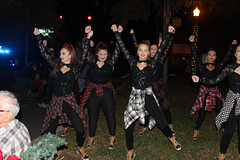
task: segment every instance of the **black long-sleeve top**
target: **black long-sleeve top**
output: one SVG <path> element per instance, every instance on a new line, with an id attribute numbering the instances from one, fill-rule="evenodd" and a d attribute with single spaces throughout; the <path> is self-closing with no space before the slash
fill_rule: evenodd
<path id="1" fill-rule="evenodd" d="M 164 62 L 166 56 L 162 55 L 161 57 L 161 53 L 167 54 L 167 52 L 163 52 L 169 42 L 169 40 L 172 36 L 171 32 L 167 34 L 166 37 L 162 43 L 154 57 L 150 59 L 147 63 L 147 66 L 141 70 L 137 67 L 138 60 L 137 60 L 132 56 L 131 56 L 129 52 L 126 48 L 124 43 L 121 38 L 120 34 L 118 32 L 114 32 L 116 37 L 117 43 L 119 44 L 120 48 L 129 64 L 131 69 L 132 75 L 132 80 L 133 86 L 134 88 L 143 90 L 148 87 L 152 85 L 152 77 L 153 71 L 156 66 L 158 62 L 163 63 L 163 60 Z"/>
<path id="2" fill-rule="evenodd" d="M 88 54 L 88 63 L 89 67 L 87 75 L 88 80 L 93 83 L 98 84 L 105 84 L 111 80 L 112 70 L 113 72 L 114 66 L 120 54 L 120 51 L 119 46 L 120 45 L 116 44 L 115 49 L 112 55 L 109 56 L 104 63 L 104 64 L 101 68 L 99 67 L 98 66 L 96 62 L 98 61 L 97 56 L 93 56 L 90 54 Z"/>
<path id="3" fill-rule="evenodd" d="M 228 64 L 215 79 L 211 79 L 205 78 L 203 77 L 199 79 L 199 82 L 202 83 L 209 85 L 213 85 L 218 83 L 223 80 L 227 75 L 228 77 L 229 89 L 233 91 L 235 93 L 240 93 L 240 75 L 238 73 L 234 72 L 236 68 L 238 68 L 240 65 L 239 63 L 236 63 L 232 64 Z"/>
<path id="4" fill-rule="evenodd" d="M 171 36 L 169 42 L 168 44 L 167 42 L 167 46 L 165 50 L 164 48 L 164 53 L 163 53 L 159 56 L 164 56 L 160 59 L 163 59 L 163 61 L 157 63 L 157 64 L 153 72 L 152 79 L 153 82 L 156 82 L 162 78 L 163 72 L 163 65 L 168 55 L 168 52 L 171 45 L 172 44 L 173 36 Z M 135 33 L 133 33 L 131 34 L 133 41 L 134 45 L 137 50 L 138 47 L 138 43 L 137 39 L 135 35 Z"/>
<path id="5" fill-rule="evenodd" d="M 173 41 L 173 37 L 175 36 L 171 36 L 169 41 L 166 47 L 161 55 L 161 59 L 163 59 L 163 61 L 159 61 L 157 64 L 156 68 L 154 69 L 153 76 L 153 82 L 156 82 L 162 78 L 163 74 L 163 66 L 166 59 L 168 55 L 169 49 L 171 46 Z"/>
<path id="6" fill-rule="evenodd" d="M 131 34 L 133 41 L 134 45 L 136 49 L 138 48 L 138 44 L 137 37 L 136 39 L 135 33 L 133 33 Z"/>
<path id="7" fill-rule="evenodd" d="M 88 47 L 89 39 L 86 39 L 84 44 L 83 54 L 82 58 L 80 58 L 77 65 L 73 65 L 67 64 L 65 65 L 71 69 L 67 72 L 63 74 L 60 69 L 56 74 L 55 76 L 54 89 L 53 94 L 58 97 L 68 95 L 73 92 L 74 85 L 80 70 L 82 69 L 86 56 L 86 55 L 88 51 Z M 46 60 L 54 69 L 58 62 L 59 63 L 58 59 L 55 55 L 49 54 L 48 50 L 44 47 L 42 41 L 41 36 L 40 34 L 36 36 L 38 41 L 39 48 L 42 55 Z"/>
<path id="8" fill-rule="evenodd" d="M 76 52 L 78 58 L 82 58 L 83 54 L 84 47 L 84 43 L 87 37 L 87 33 L 84 33 L 83 37 L 81 41 L 77 41 L 75 48 Z M 80 79 L 86 79 L 87 73 L 89 66 L 86 64 L 84 64 L 84 66 L 82 70 L 81 71 L 81 72 L 79 76 Z M 90 43 L 89 45 L 88 54 L 86 55 L 90 54 L 91 54 L 91 53 L 93 49 L 94 48 L 90 46 Z"/>
<path id="9" fill-rule="evenodd" d="M 206 65 L 208 65 L 208 63 L 203 64 L 199 59 L 196 52 L 196 46 L 195 48 L 193 41 L 191 44 L 193 54 L 195 59 L 200 72 L 200 73 L 199 77 L 205 79 L 215 79 L 221 71 L 221 70 L 224 66 L 228 59 L 231 53 L 232 47 L 234 46 L 230 45 L 229 50 L 228 50 L 226 55 L 225 56 L 221 61 L 221 62 L 213 64 L 214 66 L 215 64 L 215 69 L 214 69 L 211 71 L 206 68 Z M 203 84 L 205 87 L 210 88 L 216 87 L 216 84 Z"/>

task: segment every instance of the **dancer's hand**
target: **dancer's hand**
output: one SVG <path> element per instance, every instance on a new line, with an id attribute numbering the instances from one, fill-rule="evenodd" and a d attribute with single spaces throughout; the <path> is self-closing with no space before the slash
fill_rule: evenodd
<path id="1" fill-rule="evenodd" d="M 168 32 L 172 33 L 173 35 L 175 32 L 175 28 L 173 26 L 169 26 L 168 28 Z"/>
<path id="2" fill-rule="evenodd" d="M 92 28 L 91 29 L 91 25 L 87 26 L 85 28 L 85 33 L 89 33 L 90 32 Z"/>
<path id="3" fill-rule="evenodd" d="M 130 34 L 134 34 L 134 30 L 132 28 L 130 31 Z"/>
<path id="4" fill-rule="evenodd" d="M 38 28 L 34 28 L 34 30 L 33 34 L 35 35 L 39 35 L 40 33 Z"/>
<path id="5" fill-rule="evenodd" d="M 43 46 L 46 47 L 47 45 L 47 40 L 43 40 Z"/>
<path id="6" fill-rule="evenodd" d="M 91 31 L 87 34 L 87 38 L 90 39 L 93 35 L 93 31 Z"/>
<path id="7" fill-rule="evenodd" d="M 199 81 L 199 77 L 195 75 L 193 75 L 192 78 L 193 82 L 198 83 Z"/>
<path id="8" fill-rule="evenodd" d="M 237 40 L 233 40 L 232 43 L 232 45 L 236 45 L 237 44 Z"/>
<path id="9" fill-rule="evenodd" d="M 114 23 L 111 27 L 111 28 L 113 31 L 114 32 L 118 31 L 117 30 L 117 27 Z"/>
<path id="10" fill-rule="evenodd" d="M 189 38 L 190 43 L 191 42 L 194 42 L 194 35 L 191 35 Z"/>
<path id="11" fill-rule="evenodd" d="M 90 40 L 90 47 L 94 47 L 94 43 L 93 40 Z"/>
<path id="12" fill-rule="evenodd" d="M 120 34 L 123 30 L 123 28 L 120 24 L 118 27 L 118 31 Z"/>

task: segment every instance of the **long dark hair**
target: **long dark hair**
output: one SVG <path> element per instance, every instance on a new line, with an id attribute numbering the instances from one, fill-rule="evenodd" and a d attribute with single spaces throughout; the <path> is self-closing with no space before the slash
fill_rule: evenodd
<path id="1" fill-rule="evenodd" d="M 108 48 L 106 44 L 105 44 L 101 41 L 97 43 L 99 44 L 96 45 L 95 51 L 94 49 L 95 56 L 99 51 L 100 50 L 106 50 L 108 54 Z"/>
<path id="2" fill-rule="evenodd" d="M 232 52 L 231 56 L 232 54 L 232 60 L 233 62 L 237 62 L 237 59 L 235 55 L 237 48 L 240 47 L 240 44 L 236 44 L 238 45 L 234 45 Z"/>
<path id="3" fill-rule="evenodd" d="M 207 55 L 209 51 L 215 51 L 217 56 L 217 52 L 215 48 L 211 47 L 212 48 L 208 48 L 207 53 Z"/>
<path id="4" fill-rule="evenodd" d="M 78 59 L 77 58 L 75 49 L 71 43 L 65 43 L 62 47 L 62 48 L 66 48 L 69 52 L 70 51 L 71 56 L 70 63 L 72 65 L 76 65 L 78 63 Z M 61 61 L 55 66 L 55 71 L 58 72 L 61 68 L 63 64 Z"/>

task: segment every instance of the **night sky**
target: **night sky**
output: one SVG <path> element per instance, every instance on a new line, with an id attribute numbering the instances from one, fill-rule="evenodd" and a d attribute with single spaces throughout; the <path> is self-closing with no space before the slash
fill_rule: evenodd
<path id="1" fill-rule="evenodd" d="M 84 26 L 91 24 L 94 32 L 93 39 L 96 45 L 97 41 L 102 41 L 107 44 L 111 45 L 110 42 L 115 39 L 110 28 L 113 23 L 112 18 L 109 13 L 110 8 L 115 4 L 116 0 L 106 0 L 107 4 L 105 8 L 102 0 L 98 0 L 98 4 L 96 4 L 96 0 L 81 1 L 77 0 L 58 0 L 59 5 L 57 9 L 58 14 L 63 16 L 62 20 L 64 29 L 64 33 L 66 36 L 65 42 L 70 42 L 74 44 L 77 41 L 81 39 L 84 32 Z M 200 52 L 204 52 L 210 47 L 219 48 L 219 53 L 220 57 L 225 51 L 229 43 L 234 39 L 238 39 L 240 35 L 239 27 L 240 21 L 239 16 L 236 16 L 224 18 L 212 13 L 206 9 L 202 9 L 197 21 L 199 28 L 199 40 Z M 139 41 L 144 39 L 148 39 L 155 43 L 157 38 L 157 20 L 155 15 L 150 15 L 149 21 L 148 23 L 138 22 L 130 22 L 129 24 L 122 34 L 123 39 L 129 48 L 133 47 L 129 32 L 131 28 L 133 28 Z M 192 34 L 195 21 L 192 15 L 192 8 L 191 8 L 172 16 L 177 16 L 182 19 L 182 26 L 178 29 L 173 43 L 188 43 L 188 37 Z M 14 34 L 11 38 L 19 41 L 17 46 L 12 45 L 10 39 L 7 45 L 12 46 L 15 53 L 15 56 L 24 53 L 24 40 L 19 37 L 14 37 Z M 35 43 L 35 39 L 33 35 L 30 35 L 30 52 L 38 52 L 38 49 Z M 42 60 L 41 55 L 37 55 L 31 53 L 28 58 L 33 61 Z M 159 30 L 163 29 L 162 19 L 159 19 Z M 87 16 L 92 16 L 92 20 L 87 20 Z M 61 47 L 56 47 L 57 52 Z M 9 28 L 14 29 L 14 25 Z M 2 40 L 0 35 L 0 40 L 4 41 L 2 37 Z"/>

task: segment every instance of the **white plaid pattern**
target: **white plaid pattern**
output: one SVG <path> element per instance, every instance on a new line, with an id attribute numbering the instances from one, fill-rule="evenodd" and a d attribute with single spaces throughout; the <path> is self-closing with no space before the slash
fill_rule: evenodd
<path id="1" fill-rule="evenodd" d="M 222 123 L 226 122 L 230 114 L 230 113 L 234 106 L 234 102 L 236 101 L 235 106 L 235 116 L 240 115 L 240 94 L 237 93 L 237 94 L 233 92 L 230 90 L 229 90 L 226 97 L 226 101 L 224 102 L 223 107 L 220 112 L 215 119 L 215 123 L 217 128 L 220 129 Z"/>
<path id="2" fill-rule="evenodd" d="M 129 99 L 129 101 L 124 113 L 124 119 L 125 129 L 127 129 L 133 122 L 139 118 L 140 123 L 143 124 L 145 123 L 145 118 L 143 118 L 149 114 L 145 109 L 145 94 L 153 96 L 158 106 L 159 106 L 159 104 L 152 90 L 151 86 L 143 90 L 132 87 L 132 90 Z M 151 117 L 150 118 L 149 125 L 149 129 L 151 129 L 156 125 L 156 121 Z"/>
<path id="3" fill-rule="evenodd" d="M 15 155 L 19 157 L 20 158 L 22 157 L 22 153 L 27 150 L 27 149 L 31 144 L 31 142 L 28 130 L 27 129 L 24 124 L 23 124 L 16 119 L 15 119 L 0 129 L 0 148 L 2 151 L 3 156 L 3 160 L 4 160 L 10 155 Z"/>

